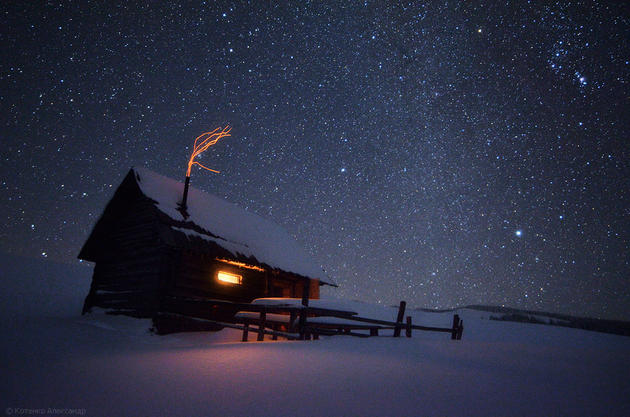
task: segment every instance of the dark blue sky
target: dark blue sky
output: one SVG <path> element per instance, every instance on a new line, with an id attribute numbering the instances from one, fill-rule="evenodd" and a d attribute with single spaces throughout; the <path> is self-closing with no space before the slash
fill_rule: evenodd
<path id="1" fill-rule="evenodd" d="M 226 199 L 285 226 L 342 287 L 328 294 L 393 304 L 404 298 L 414 307 L 445 307 L 484 303 L 610 318 L 630 317 L 630 211 L 629 196 L 630 66 L 630 10 L 623 2 L 559 2 L 545 7 L 537 2 L 370 2 L 255 2 L 125 3 L 121 2 L 4 2 L 1 8 L 0 114 L 2 125 L 0 179 L 0 251 L 72 263 L 114 190 L 131 166 L 140 165 L 183 181 L 192 140 L 201 133 L 229 123 L 233 132 L 199 159 L 222 173 L 217 175 L 193 168 L 192 185 Z"/>

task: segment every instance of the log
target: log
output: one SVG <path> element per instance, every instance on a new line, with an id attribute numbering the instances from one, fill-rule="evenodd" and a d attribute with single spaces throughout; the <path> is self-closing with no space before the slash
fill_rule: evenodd
<path id="1" fill-rule="evenodd" d="M 248 337 L 249 325 L 250 324 L 246 323 L 243 328 L 242 342 L 246 342 L 248 341 Z"/>
<path id="2" fill-rule="evenodd" d="M 295 326 L 296 322 L 297 314 L 295 310 L 292 310 L 290 313 L 290 317 L 288 329 L 289 332 L 295 332 Z"/>
<path id="3" fill-rule="evenodd" d="M 310 281 L 310 279 L 306 278 L 303 282 L 302 300 L 301 302 L 304 307 L 308 307 L 309 303 Z"/>
<path id="4" fill-rule="evenodd" d="M 453 323 L 451 331 L 451 339 L 453 340 L 457 340 L 457 335 L 459 328 L 459 321 L 460 321 L 458 313 L 453 316 Z"/>
<path id="5" fill-rule="evenodd" d="M 192 320 L 202 323 L 208 323 L 218 325 L 218 326 L 232 328 L 244 331 L 246 327 L 249 328 L 249 323 L 245 323 L 244 325 L 207 319 L 192 317 L 175 313 L 160 313 L 161 315 L 165 315 L 175 317 L 181 317 Z M 270 330 L 264 330 L 265 334 L 273 335 L 275 333 L 279 336 L 285 337 L 289 340 L 296 340 L 299 338 L 298 335 L 280 331 L 275 332 Z"/>
<path id="6" fill-rule="evenodd" d="M 406 302 L 405 301 L 401 301 L 399 307 L 398 313 L 396 321 L 396 326 L 394 330 L 394 337 L 399 337 L 400 335 L 403 320 L 406 306 Z"/>
<path id="7" fill-rule="evenodd" d="M 260 313 L 260 317 L 258 326 L 259 326 L 257 341 L 263 341 L 264 339 L 264 331 L 266 323 L 266 314 L 264 311 Z"/>
<path id="8" fill-rule="evenodd" d="M 306 318 L 307 312 L 303 308 L 299 313 L 299 330 L 300 338 L 304 340 L 307 335 L 305 333 Z M 303 307 L 308 307 L 309 301 L 310 279 L 306 278 L 303 282 L 302 300 L 301 302 Z"/>
<path id="9" fill-rule="evenodd" d="M 163 297 L 167 299 L 175 299 L 181 302 L 197 303 L 210 306 L 219 305 L 228 305 L 240 311 L 249 312 L 257 312 L 264 311 L 268 313 L 285 313 L 295 311 L 297 313 L 305 310 L 307 314 L 312 314 L 318 316 L 329 316 L 345 318 L 355 316 L 356 312 L 313 307 L 293 306 L 279 306 L 259 304 L 241 303 L 215 299 L 210 299 L 180 296 L 168 296 Z"/>
<path id="10" fill-rule="evenodd" d="M 356 317 L 344 317 L 345 319 L 355 321 L 383 325 L 381 326 L 395 327 L 397 323 L 388 321 L 373 319 L 355 316 Z M 412 329 L 429 331 L 448 332 L 450 333 L 453 330 L 450 328 L 445 328 L 425 326 L 416 325 L 412 325 Z"/>

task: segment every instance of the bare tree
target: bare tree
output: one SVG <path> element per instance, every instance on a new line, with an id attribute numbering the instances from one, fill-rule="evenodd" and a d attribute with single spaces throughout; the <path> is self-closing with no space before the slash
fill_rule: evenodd
<path id="1" fill-rule="evenodd" d="M 183 197 L 180 205 L 180 209 L 186 217 L 187 200 L 191 171 L 193 165 L 197 165 L 202 168 L 212 172 L 219 173 L 219 171 L 209 168 L 196 161 L 195 158 L 212 146 L 216 144 L 221 138 L 230 136 L 231 127 L 229 125 L 222 129 L 220 127 L 210 132 L 206 132 L 197 137 L 194 142 L 193 151 L 188 162 Z"/>

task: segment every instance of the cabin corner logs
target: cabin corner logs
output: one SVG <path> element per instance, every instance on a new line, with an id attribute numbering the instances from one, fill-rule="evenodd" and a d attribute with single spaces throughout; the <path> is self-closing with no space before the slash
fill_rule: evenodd
<path id="1" fill-rule="evenodd" d="M 309 307 L 309 299 L 318 299 L 320 285 L 336 285 L 312 276 L 307 276 L 259 261 L 257 250 L 265 253 L 265 245 L 272 245 L 278 242 L 264 242 L 242 243 L 236 243 L 216 234 L 205 225 L 188 216 L 173 218 L 157 207 L 163 203 L 158 195 L 150 195 L 141 187 L 143 179 L 159 186 L 181 187 L 182 184 L 146 170 L 131 169 L 115 192 L 77 257 L 95 263 L 91 285 L 83 307 L 84 314 L 94 307 L 106 309 L 109 313 L 152 318 L 157 333 L 168 333 L 180 331 L 215 330 L 236 325 L 247 334 L 247 327 L 257 325 L 259 339 L 268 331 L 273 337 L 302 338 L 317 337 L 321 334 L 356 334 L 356 330 L 369 330 L 370 335 L 377 335 L 380 329 L 392 328 L 396 337 L 403 328 L 409 337 L 412 329 L 445 331 L 452 332 L 454 340 L 462 337 L 458 317 L 451 330 L 412 325 L 410 316 L 404 324 L 404 307 L 402 302 L 396 322 L 387 322 L 352 316 L 347 313 Z M 302 299 L 301 311 L 285 307 L 284 314 L 296 319 L 297 328 L 290 328 L 266 319 L 267 307 L 251 307 L 253 299 L 269 297 L 294 298 Z M 358 323 L 335 328 L 312 320 L 313 315 L 332 316 L 336 314 Z M 250 221 L 261 222 L 261 227 L 270 227 L 264 220 L 235 206 L 231 208 L 238 223 L 238 216 L 247 216 Z M 260 315 L 257 321 L 245 320 L 234 324 L 237 311 L 253 311 Z M 202 192 L 195 190 L 196 197 L 202 202 L 217 202 Z M 281 243 L 282 248 L 298 244 L 286 234 L 286 241 Z M 252 252 L 248 257 L 234 250 L 234 245 L 240 245 L 244 252 Z M 279 328 L 298 332 L 298 337 L 290 336 L 290 332 L 280 332 Z M 301 260 L 307 263 L 313 260 Z"/>

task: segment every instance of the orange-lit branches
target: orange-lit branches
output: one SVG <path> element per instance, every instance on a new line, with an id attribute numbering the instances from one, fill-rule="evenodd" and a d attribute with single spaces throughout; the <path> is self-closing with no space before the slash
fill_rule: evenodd
<path id="1" fill-rule="evenodd" d="M 197 165 L 202 168 L 216 173 L 220 172 L 207 167 L 196 161 L 195 158 L 212 146 L 216 144 L 221 138 L 230 136 L 231 127 L 227 126 L 221 130 L 221 128 L 217 128 L 213 131 L 204 133 L 196 138 L 194 144 L 192 153 L 188 163 L 186 176 L 190 178 L 191 172 L 192 165 Z"/>

